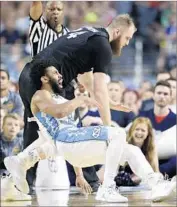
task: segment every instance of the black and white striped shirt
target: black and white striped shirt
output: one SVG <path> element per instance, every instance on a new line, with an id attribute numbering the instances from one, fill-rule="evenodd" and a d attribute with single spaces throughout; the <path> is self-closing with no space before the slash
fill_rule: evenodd
<path id="1" fill-rule="evenodd" d="M 60 37 L 68 33 L 69 31 L 67 28 L 62 25 L 62 31 L 58 33 L 51 28 L 47 23 L 43 16 L 41 14 L 41 17 L 37 20 L 36 21 L 34 20 L 30 17 L 30 22 L 29 37 L 31 48 L 31 53 L 32 57 L 39 53 L 41 51 L 49 45 L 59 37 Z"/>

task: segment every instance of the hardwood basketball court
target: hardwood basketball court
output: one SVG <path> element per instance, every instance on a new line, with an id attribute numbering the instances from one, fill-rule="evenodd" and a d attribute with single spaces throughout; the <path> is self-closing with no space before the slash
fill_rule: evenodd
<path id="1" fill-rule="evenodd" d="M 71 188 L 69 192 L 69 190 L 43 190 L 39 189 L 36 191 L 36 195 L 33 196 L 33 200 L 31 201 L 27 201 L 5 202 L 1 202 L 1 207 L 8 206 L 14 206 L 12 207 L 19 206 L 101 206 L 110 206 L 125 207 L 132 206 L 153 207 L 157 206 L 161 207 L 166 206 L 173 207 L 177 206 L 176 198 L 176 194 L 165 202 L 154 203 L 149 200 L 148 197 L 150 195 L 150 191 L 149 190 L 145 190 L 137 191 L 135 190 L 126 192 L 125 190 L 122 194 L 128 197 L 129 201 L 128 203 L 111 203 L 96 201 L 95 198 L 95 194 L 89 195 L 84 195 L 76 188 Z"/>

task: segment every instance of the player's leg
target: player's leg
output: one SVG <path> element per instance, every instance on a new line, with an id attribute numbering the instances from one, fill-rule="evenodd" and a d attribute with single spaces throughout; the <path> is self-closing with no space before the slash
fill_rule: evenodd
<path id="1" fill-rule="evenodd" d="M 104 176 L 103 185 L 99 187 L 96 197 L 97 200 L 101 200 L 111 202 L 128 202 L 127 198 L 120 195 L 118 191 L 117 192 L 116 187 L 114 179 L 117 173 L 117 172 L 121 158 L 126 142 L 126 134 L 124 130 L 120 128 L 109 128 L 108 139 L 109 142 L 108 147 L 106 153 L 105 169 Z"/>
<path id="2" fill-rule="evenodd" d="M 14 184 L 13 179 L 11 176 L 7 176 L 5 177 L 1 177 L 1 201 L 18 201 L 16 200 L 21 201 L 32 200 L 32 199 L 30 195 L 27 195 L 23 193 L 18 190 L 17 189 Z"/>
<path id="3" fill-rule="evenodd" d="M 96 198 L 98 200 L 104 200 L 110 202 L 127 202 L 127 198 L 120 195 L 116 190 L 116 186 L 114 181 L 122 154 L 124 147 L 126 143 L 126 134 L 124 130 L 120 128 L 105 127 L 101 126 L 94 127 L 83 127 L 76 131 L 71 129 L 69 136 L 67 132 L 60 133 L 60 135 L 57 139 L 57 147 L 60 154 L 62 156 L 74 166 L 79 167 L 86 167 L 91 166 L 97 164 L 101 164 L 105 163 L 105 171 L 103 184 L 98 190 Z M 61 142 L 65 140 L 66 143 Z M 109 144 L 106 146 L 106 142 Z M 69 141 L 72 143 L 67 143 Z"/>
<path id="4" fill-rule="evenodd" d="M 34 148 L 30 146 L 31 150 L 25 150 L 18 155 L 17 156 L 13 156 L 7 157 L 4 159 L 4 163 L 7 169 L 12 176 L 15 184 L 16 184 L 17 188 L 21 190 L 22 192 L 27 193 L 29 192 L 29 188 L 28 184 L 26 180 L 26 171 L 35 165 L 39 160 L 48 158 L 52 156 L 54 156 L 55 151 L 55 147 L 53 143 L 48 141 L 46 141 L 42 144 L 41 145 L 38 141 L 38 148 L 36 142 L 35 144 L 36 148 Z"/>
<path id="5" fill-rule="evenodd" d="M 19 84 L 19 92 L 25 108 L 24 119 L 24 124 L 25 122 L 24 129 L 23 139 L 24 141 L 24 149 L 30 145 L 35 140 L 38 138 L 37 129 L 38 131 L 38 125 L 34 122 L 28 122 L 28 118 L 32 117 L 33 115 L 30 108 L 31 99 L 36 90 L 30 79 L 30 63 L 27 63 L 24 68 L 21 74 L 20 73 Z M 35 167 L 30 169 L 27 173 L 27 179 L 30 186 L 33 186 L 34 181 L 36 177 L 36 172 L 37 164 Z"/>
<path id="6" fill-rule="evenodd" d="M 142 181 L 146 183 L 152 190 L 151 195 L 151 199 L 155 201 L 165 200 L 165 199 L 170 197 L 173 193 L 176 187 L 175 182 L 171 182 L 166 180 L 165 181 L 163 175 L 160 173 L 155 173 L 151 166 L 140 149 L 140 148 L 130 144 L 126 144 L 125 149 L 122 156 L 121 162 L 123 163 L 127 161 L 130 166 L 132 170 L 136 175 L 142 179 Z"/>

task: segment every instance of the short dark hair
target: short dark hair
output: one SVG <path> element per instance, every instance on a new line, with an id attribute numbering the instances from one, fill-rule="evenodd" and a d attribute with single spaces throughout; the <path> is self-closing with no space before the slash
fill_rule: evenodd
<path id="1" fill-rule="evenodd" d="M 32 62 L 30 67 L 31 67 L 30 77 L 37 90 L 39 90 L 41 88 L 42 84 L 41 80 L 40 80 L 42 76 L 44 76 L 46 73 L 46 69 L 49 67 L 54 66 L 56 69 L 56 64 L 51 61 L 50 59 L 44 60 L 37 60 L 37 59 L 33 62 Z"/>
<path id="2" fill-rule="evenodd" d="M 5 72 L 8 78 L 8 81 L 10 79 L 10 75 L 8 71 L 6 71 L 8 70 L 2 67 L 0 68 L 0 72 Z"/>
<path id="3" fill-rule="evenodd" d="M 171 77 L 165 81 L 175 81 L 176 82 L 177 81 L 176 78 Z"/>
<path id="4" fill-rule="evenodd" d="M 158 81 L 155 86 L 154 89 L 155 92 L 156 87 L 161 86 L 165 86 L 169 88 L 171 92 L 171 86 L 168 82 L 167 80 L 160 80 L 162 81 Z"/>

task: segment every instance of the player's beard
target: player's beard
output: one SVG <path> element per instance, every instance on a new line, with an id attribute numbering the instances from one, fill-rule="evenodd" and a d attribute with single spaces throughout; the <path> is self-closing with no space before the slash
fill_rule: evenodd
<path id="1" fill-rule="evenodd" d="M 54 93 L 55 94 L 60 94 L 60 96 L 63 92 L 62 88 L 60 88 L 59 84 L 55 81 L 52 79 L 50 79 L 49 82 L 52 88 L 52 90 Z"/>
<path id="2" fill-rule="evenodd" d="M 118 38 L 110 42 L 110 43 L 112 50 L 113 54 L 116 55 L 120 56 L 121 54 L 121 46 L 120 41 L 121 37 L 119 36 Z"/>

